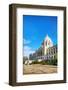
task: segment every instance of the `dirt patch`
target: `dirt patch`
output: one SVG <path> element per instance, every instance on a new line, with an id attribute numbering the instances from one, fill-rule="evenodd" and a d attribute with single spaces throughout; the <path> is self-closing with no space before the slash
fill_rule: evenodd
<path id="1" fill-rule="evenodd" d="M 33 64 L 31 65 L 24 65 L 23 68 L 23 74 L 46 74 L 53 73 L 57 73 L 57 66 L 49 65 L 45 65 L 37 64 Z"/>

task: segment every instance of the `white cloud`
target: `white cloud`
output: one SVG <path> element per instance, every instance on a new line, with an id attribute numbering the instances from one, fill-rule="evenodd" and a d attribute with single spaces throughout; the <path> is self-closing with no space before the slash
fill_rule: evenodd
<path id="1" fill-rule="evenodd" d="M 29 54 L 36 52 L 28 45 L 32 42 L 31 41 L 24 39 L 24 56 L 30 57 L 29 56 Z"/>
<path id="2" fill-rule="evenodd" d="M 24 40 L 24 45 L 30 44 L 30 41 L 25 39 Z"/>
<path id="3" fill-rule="evenodd" d="M 30 57 L 29 56 L 29 54 L 34 53 L 36 51 L 32 50 L 32 48 L 26 45 L 25 47 L 24 45 L 24 56 Z"/>

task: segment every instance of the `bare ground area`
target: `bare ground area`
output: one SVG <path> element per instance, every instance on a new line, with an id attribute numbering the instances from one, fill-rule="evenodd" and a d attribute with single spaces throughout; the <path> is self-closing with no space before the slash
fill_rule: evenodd
<path id="1" fill-rule="evenodd" d="M 49 65 L 45 65 L 37 64 L 33 64 L 31 65 L 24 65 L 23 70 L 23 74 L 46 74 L 53 73 L 57 73 L 57 66 Z"/>

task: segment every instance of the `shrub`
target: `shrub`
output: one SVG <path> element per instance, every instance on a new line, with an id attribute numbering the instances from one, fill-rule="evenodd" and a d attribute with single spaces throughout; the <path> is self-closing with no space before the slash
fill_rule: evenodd
<path id="1" fill-rule="evenodd" d="M 43 60 L 39 62 L 37 61 L 39 60 L 35 60 L 30 64 L 36 64 L 49 65 L 57 65 L 57 59 L 52 59 L 54 60 Z"/>
<path id="2" fill-rule="evenodd" d="M 52 59 L 54 60 L 48 60 L 48 64 L 51 65 L 57 65 L 57 59 Z"/>
<path id="3" fill-rule="evenodd" d="M 47 60 L 45 61 L 44 59 L 41 63 L 42 65 L 46 65 L 47 64 Z"/>
<path id="4" fill-rule="evenodd" d="M 44 65 L 47 64 L 47 61 L 41 60 L 43 61 L 38 62 L 38 60 L 36 60 L 31 63 L 33 64 L 40 64 Z"/>
<path id="5" fill-rule="evenodd" d="M 39 64 L 41 63 L 36 60 L 31 63 L 33 64 Z"/>

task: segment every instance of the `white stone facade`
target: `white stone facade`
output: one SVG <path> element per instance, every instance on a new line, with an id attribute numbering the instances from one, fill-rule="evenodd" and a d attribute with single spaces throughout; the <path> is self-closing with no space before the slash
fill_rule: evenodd
<path id="1" fill-rule="evenodd" d="M 33 60 L 37 60 L 35 59 L 39 60 L 41 59 L 42 60 L 47 60 L 56 59 L 57 55 L 57 45 L 53 45 L 53 41 L 51 39 L 47 34 L 43 42 L 40 47 L 41 48 L 39 48 L 34 52 L 36 53 L 30 54 L 30 61 L 32 59 Z"/>
<path id="2" fill-rule="evenodd" d="M 53 43 L 50 37 L 49 38 L 48 34 L 44 40 L 43 47 L 44 51 L 43 49 L 44 52 L 44 56 L 45 55 L 47 54 L 47 50 L 48 48 L 53 46 Z"/>

